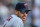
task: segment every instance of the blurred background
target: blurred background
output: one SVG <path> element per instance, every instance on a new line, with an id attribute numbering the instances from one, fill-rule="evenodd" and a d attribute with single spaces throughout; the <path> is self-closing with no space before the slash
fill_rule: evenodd
<path id="1" fill-rule="evenodd" d="M 11 14 L 14 14 L 14 11 L 15 11 L 15 7 L 18 2 L 26 2 L 28 4 L 28 8 L 29 10 L 33 10 L 35 6 L 35 8 L 39 8 L 40 9 L 40 1 L 39 0 L 0 0 L 0 27 L 2 26 L 2 24 L 4 23 L 6 19 L 8 18 Z M 29 20 L 26 21 L 30 22 L 30 25 L 33 27 L 34 25 L 33 25 L 34 23 L 33 22 L 34 20 L 33 19 L 34 19 L 34 17 L 31 12 L 28 13 L 28 18 Z M 39 24 L 40 24 L 40 17 L 38 18 L 37 19 L 39 19 Z M 40 10 L 39 10 L 39 16 L 40 16 Z M 33 16 L 33 18 L 29 18 Z M 38 25 L 40 27 L 40 25 Z M 29 16 L 31 16 L 29 17 Z M 31 14 L 30 13 L 31 13 Z M 31 15 L 32 15 L 32 16 Z M 36 19 L 36 18 L 35 19 Z M 30 20 L 30 21 L 29 21 Z M 35 21 L 36 22 L 36 21 Z M 28 23 L 29 24 L 29 23 Z M 36 25 L 36 24 L 35 24 Z M 28 25 L 29 26 L 29 25 Z"/>

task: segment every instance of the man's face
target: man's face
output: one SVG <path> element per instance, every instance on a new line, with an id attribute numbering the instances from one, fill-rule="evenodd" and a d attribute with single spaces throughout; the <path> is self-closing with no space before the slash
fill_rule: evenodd
<path id="1" fill-rule="evenodd" d="M 27 14 L 26 12 L 22 13 L 21 13 L 19 10 L 18 15 L 23 21 L 24 22 L 26 20 Z"/>

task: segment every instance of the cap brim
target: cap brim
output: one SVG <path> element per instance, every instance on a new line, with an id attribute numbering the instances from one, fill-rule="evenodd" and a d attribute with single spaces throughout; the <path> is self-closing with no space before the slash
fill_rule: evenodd
<path id="1" fill-rule="evenodd" d="M 32 10 L 28 10 L 26 11 L 30 11 Z"/>
<path id="2" fill-rule="evenodd" d="M 26 10 L 27 13 L 32 10 Z"/>
<path id="3" fill-rule="evenodd" d="M 32 10 L 21 10 L 22 13 L 27 12 L 27 13 Z"/>

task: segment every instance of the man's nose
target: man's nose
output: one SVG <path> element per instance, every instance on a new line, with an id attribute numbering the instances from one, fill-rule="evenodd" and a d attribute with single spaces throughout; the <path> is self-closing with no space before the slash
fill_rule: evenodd
<path id="1" fill-rule="evenodd" d="M 26 16 L 26 13 L 24 13 L 24 16 Z"/>
<path id="2" fill-rule="evenodd" d="M 23 14 L 26 15 L 26 12 Z"/>

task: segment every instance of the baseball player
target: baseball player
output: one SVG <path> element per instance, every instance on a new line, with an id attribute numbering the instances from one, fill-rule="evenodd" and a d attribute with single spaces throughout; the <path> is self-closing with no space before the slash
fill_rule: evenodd
<path id="1" fill-rule="evenodd" d="M 21 2 L 17 4 L 15 8 L 15 14 L 10 16 L 6 21 L 3 26 L 4 27 L 23 27 L 23 22 L 27 21 L 26 20 L 27 13 L 31 10 L 28 10 L 28 7 L 26 3 L 22 2 Z M 21 19 L 22 19 L 22 20 L 21 21 Z"/>
<path id="2" fill-rule="evenodd" d="M 5 22 L 3 26 L 4 27 L 23 27 L 23 23 L 21 19 L 15 15 L 11 15 Z"/>

